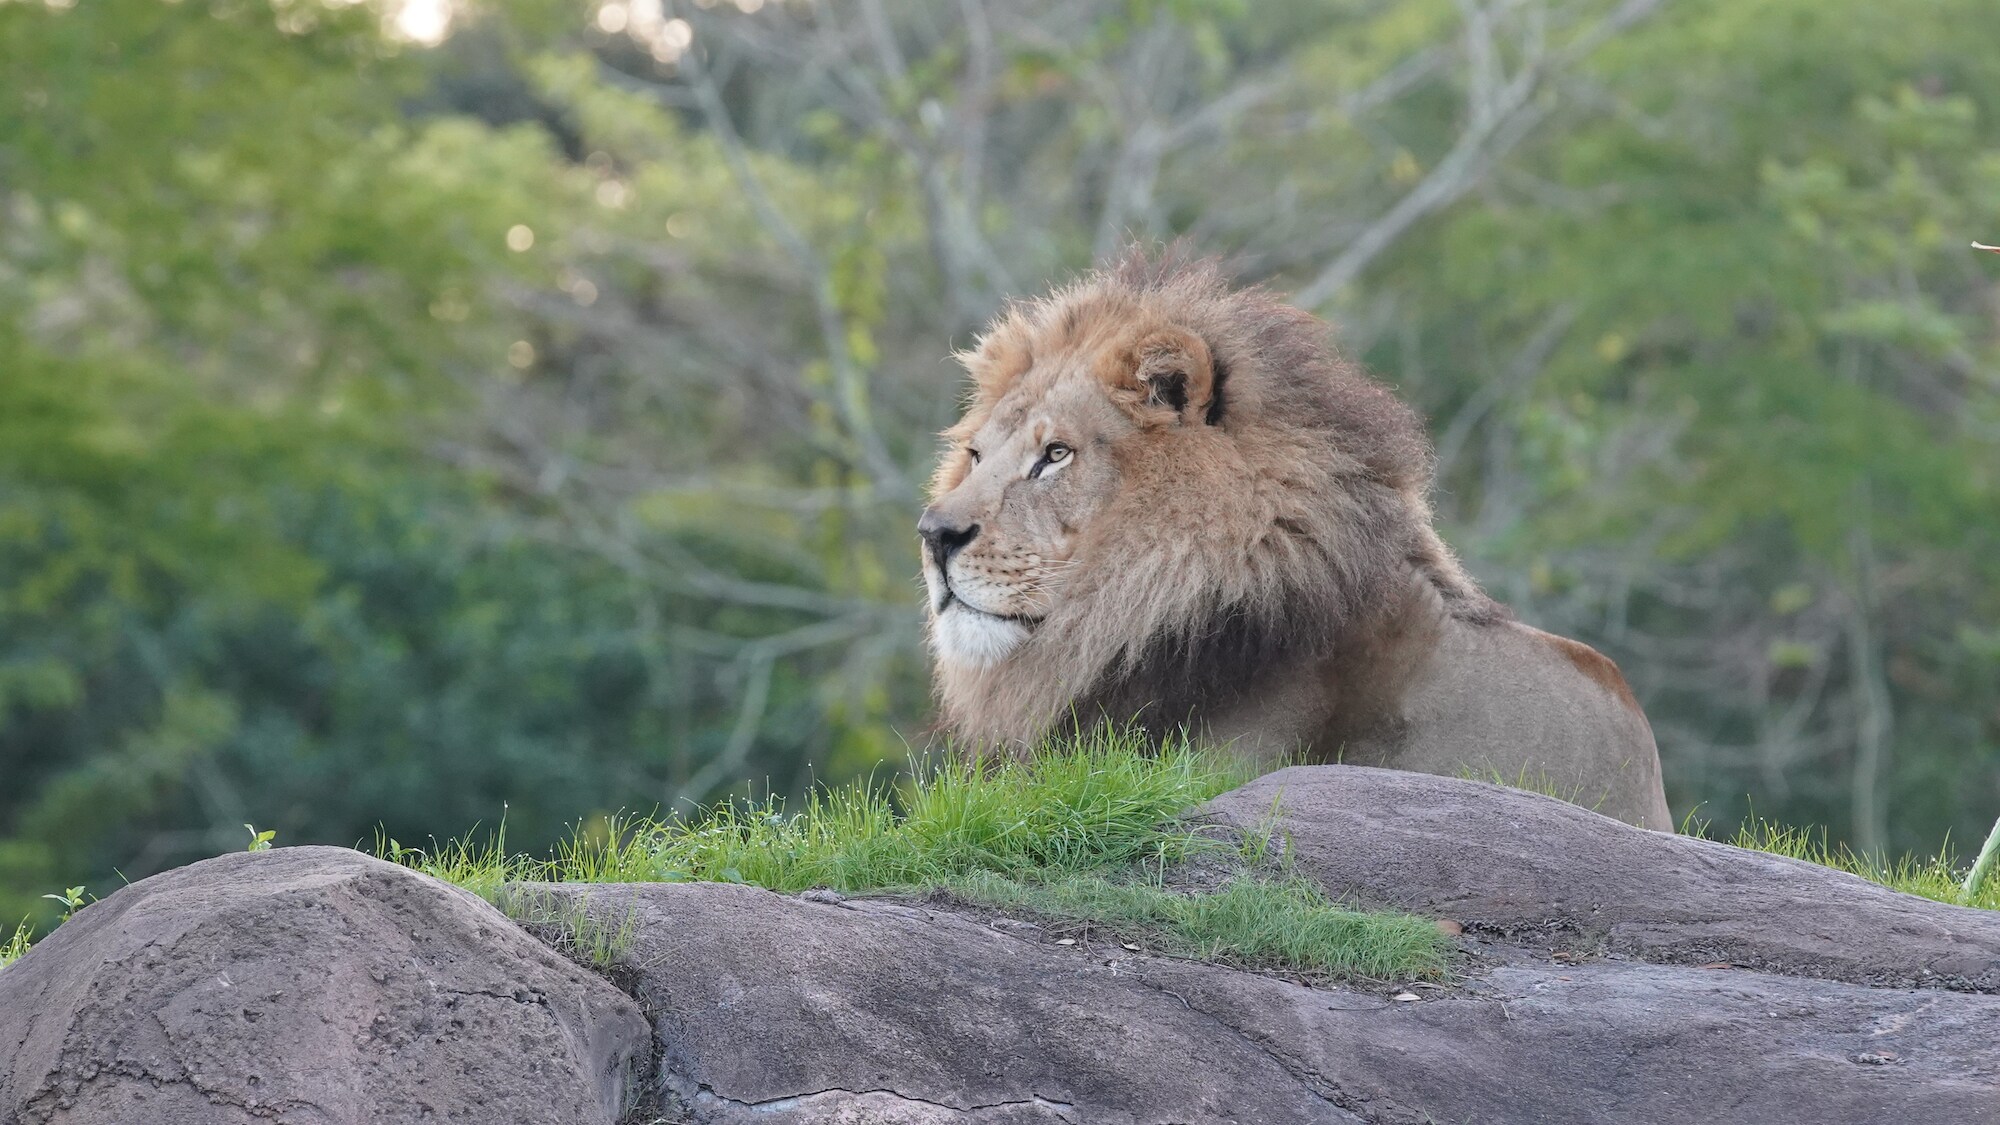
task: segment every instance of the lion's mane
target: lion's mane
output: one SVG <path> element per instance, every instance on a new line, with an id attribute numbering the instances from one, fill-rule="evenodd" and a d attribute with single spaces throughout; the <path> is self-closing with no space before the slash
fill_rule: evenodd
<path id="1" fill-rule="evenodd" d="M 1480 592 L 1433 529 L 1428 499 L 1433 470 L 1432 448 L 1414 411 L 1330 350 L 1327 325 L 1260 287 L 1233 288 L 1215 261 L 1139 251 L 1048 296 L 1011 303 L 963 359 L 976 384 L 965 418 L 951 434 L 973 433 L 1038 354 L 1088 346 L 1122 320 L 1165 321 L 1200 336 L 1212 356 L 1215 392 L 1204 436 L 1148 431 L 1120 454 L 1120 490 L 1079 548 L 1049 614 L 1011 657 L 987 667 L 942 667 L 938 687 L 947 722 L 963 737 L 1024 746 L 1067 721 L 1136 720 L 1159 731 L 1186 721 L 1197 710 L 1240 701 L 1268 671 L 1319 661 L 1390 599 L 1406 595 L 1413 580 L 1430 584 L 1454 617 L 1486 624 L 1504 612 Z"/>

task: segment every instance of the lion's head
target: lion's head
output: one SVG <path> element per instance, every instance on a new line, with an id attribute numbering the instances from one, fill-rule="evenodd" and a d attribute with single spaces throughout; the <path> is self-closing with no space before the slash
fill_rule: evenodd
<path id="1" fill-rule="evenodd" d="M 1231 289 L 1214 263 L 1136 254 L 1045 298 L 1012 304 L 962 358 L 975 384 L 966 414 L 951 430 L 920 526 L 932 645 L 946 718 L 961 735 L 1018 742 L 1036 739 L 1065 714 L 1169 724 L 1241 688 L 1263 668 L 1324 655 L 1344 624 L 1416 569 L 1471 613 L 1486 604 L 1429 526 L 1430 449 L 1414 414 L 1384 389 L 1333 357 L 1323 323 L 1258 289 Z"/>

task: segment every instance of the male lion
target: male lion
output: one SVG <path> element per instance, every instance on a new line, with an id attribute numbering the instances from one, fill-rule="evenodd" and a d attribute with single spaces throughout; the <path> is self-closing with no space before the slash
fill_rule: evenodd
<path id="1" fill-rule="evenodd" d="M 1415 413 L 1330 352 L 1323 323 L 1260 289 L 1232 290 L 1214 263 L 1137 255 L 1044 298 L 1011 305 L 962 359 L 976 386 L 932 483 L 933 500 L 919 523 L 938 688 L 948 726 L 967 740 L 1026 747 L 1064 723 L 1137 720 L 1157 734 L 1175 726 L 1271 758 L 1304 750 L 1311 758 L 1507 780 L 1530 778 L 1607 814 L 1653 829 L 1672 830 L 1651 728 L 1613 662 L 1585 645 L 1519 624 L 1478 589 L 1431 526 L 1432 453 Z"/>

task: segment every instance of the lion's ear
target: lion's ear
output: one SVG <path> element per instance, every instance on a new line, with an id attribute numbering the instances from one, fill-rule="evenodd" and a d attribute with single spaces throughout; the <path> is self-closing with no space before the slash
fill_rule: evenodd
<path id="1" fill-rule="evenodd" d="M 1145 397 L 1145 405 L 1151 408 L 1170 410 L 1182 424 L 1196 424 L 1206 420 L 1214 393 L 1214 378 L 1211 354 L 1204 341 L 1193 333 L 1177 328 L 1155 331 L 1145 337 L 1134 350 L 1134 369 L 1131 376 Z"/>

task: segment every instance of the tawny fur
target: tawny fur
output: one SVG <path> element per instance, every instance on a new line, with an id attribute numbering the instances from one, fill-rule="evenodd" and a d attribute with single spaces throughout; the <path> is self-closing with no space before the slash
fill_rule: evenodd
<path id="1" fill-rule="evenodd" d="M 1506 644 L 1529 635 L 1479 590 L 1431 526 L 1432 452 L 1415 412 L 1331 352 L 1324 324 L 1260 288 L 1232 289 L 1214 263 L 1138 253 L 1043 298 L 1012 303 L 962 359 L 973 379 L 973 394 L 932 481 L 934 509 L 952 506 L 985 529 L 953 566 L 1006 595 L 1025 636 L 998 660 L 960 659 L 940 647 L 936 683 L 947 724 L 965 740 L 1025 747 L 1067 721 L 1138 720 L 1156 729 L 1249 713 L 1285 679 L 1314 699 L 1312 729 L 1334 730 L 1333 700 L 1341 655 L 1381 646 L 1380 632 L 1429 636 L 1439 629 L 1507 630 Z M 1087 524 L 1061 528 L 1064 548 L 1035 540 L 1011 515 L 1035 500 L 1018 472 L 990 466 L 976 479 L 969 441 L 1046 426 L 1073 443 L 1095 439 L 1076 456 L 1111 459 L 1116 477 L 1100 477 Z M 1099 410 L 1109 436 L 1081 432 L 1076 406 Z M 1398 658 L 1421 668 L 1436 643 Z"/>

